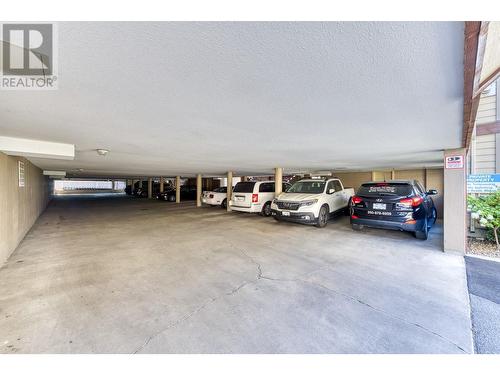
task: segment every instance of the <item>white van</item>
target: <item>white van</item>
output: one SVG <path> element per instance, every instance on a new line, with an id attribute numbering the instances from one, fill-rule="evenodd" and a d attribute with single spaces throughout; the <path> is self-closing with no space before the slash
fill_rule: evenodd
<path id="1" fill-rule="evenodd" d="M 246 181 L 244 182 L 239 182 L 234 186 L 232 197 L 229 203 L 231 210 L 252 213 L 259 213 L 265 216 L 271 216 L 271 203 L 275 196 L 275 181 Z M 283 191 L 285 191 L 291 184 L 285 183 L 283 185 Z"/>

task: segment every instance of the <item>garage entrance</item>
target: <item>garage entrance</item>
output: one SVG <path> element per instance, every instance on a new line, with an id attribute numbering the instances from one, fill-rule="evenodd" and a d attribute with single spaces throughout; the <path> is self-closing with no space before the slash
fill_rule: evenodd
<path id="1" fill-rule="evenodd" d="M 468 153 L 480 95 L 489 79 L 500 74 L 486 35 L 500 36 L 500 29 L 487 22 L 162 22 L 158 23 L 62 22 L 52 29 L 61 36 L 58 65 L 64 72 L 55 91 L 0 91 L 0 263 L 0 304 L 4 315 L 0 320 L 2 353 L 473 353 L 464 261 L 466 204 L 465 193 Z M 431 194 L 437 211 L 437 221 L 425 242 L 414 238 L 411 233 L 368 228 L 354 232 L 354 194 L 364 182 L 417 181 L 419 186 L 393 202 L 396 219 L 401 219 L 401 228 L 411 227 L 418 238 L 427 238 L 427 216 L 416 217 Z M 108 181 L 109 195 L 52 195 L 56 186 L 83 180 Z M 313 197 L 300 190 L 287 202 L 280 202 L 290 178 L 325 176 L 323 183 L 309 182 Z M 371 202 L 373 215 L 393 215 L 386 202 Z M 292 207 L 298 220 L 314 222 L 319 228 L 277 221 L 285 217 L 292 219 Z M 203 191 L 226 195 L 211 208 Z M 239 190 L 237 183 L 245 183 L 249 189 Z"/>

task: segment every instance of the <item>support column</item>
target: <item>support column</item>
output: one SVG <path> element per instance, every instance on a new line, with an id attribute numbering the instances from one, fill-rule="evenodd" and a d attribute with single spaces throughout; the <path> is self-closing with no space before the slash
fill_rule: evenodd
<path id="1" fill-rule="evenodd" d="M 467 161 L 466 148 L 447 150 L 443 153 L 445 158 L 444 173 L 444 212 L 443 216 L 444 220 L 443 226 L 444 236 L 444 251 L 457 252 L 464 255 L 466 248 L 466 159 Z"/>
<path id="2" fill-rule="evenodd" d="M 275 169 L 275 195 L 277 196 L 282 193 L 282 189 L 283 173 L 283 168 L 278 167 L 276 168 Z"/>
<path id="3" fill-rule="evenodd" d="M 196 203 L 197 207 L 201 207 L 201 201 L 202 183 L 202 176 L 201 174 L 197 174 L 196 182 L 197 190 L 197 198 Z"/>
<path id="4" fill-rule="evenodd" d="M 180 176 L 176 176 L 176 203 L 180 203 Z"/>
<path id="5" fill-rule="evenodd" d="M 241 176 L 241 180 L 239 181 L 244 182 L 248 181 L 248 180 L 247 176 Z"/>
<path id="6" fill-rule="evenodd" d="M 228 171 L 227 174 L 227 211 L 231 211 L 231 208 L 229 202 L 231 201 L 232 195 L 232 185 L 233 173 L 230 171 Z"/>
<path id="7" fill-rule="evenodd" d="M 160 177 L 160 181 L 159 190 L 160 192 L 164 192 L 164 184 L 165 180 L 164 177 Z"/>
<path id="8" fill-rule="evenodd" d="M 395 171 L 393 168 L 391 171 L 391 180 L 395 180 Z"/>
<path id="9" fill-rule="evenodd" d="M 152 199 L 153 189 L 153 180 L 150 176 L 150 178 L 148 178 L 148 199 Z"/>

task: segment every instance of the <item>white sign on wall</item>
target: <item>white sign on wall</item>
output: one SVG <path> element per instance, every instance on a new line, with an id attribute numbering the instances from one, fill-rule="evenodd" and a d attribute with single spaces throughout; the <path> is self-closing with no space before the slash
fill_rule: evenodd
<path id="1" fill-rule="evenodd" d="M 464 167 L 464 156 L 462 155 L 453 155 L 451 156 L 446 156 L 445 159 L 445 168 L 448 169 L 463 169 Z"/>
<path id="2" fill-rule="evenodd" d="M 21 187 L 25 187 L 25 166 L 23 161 L 18 161 L 18 186 Z"/>

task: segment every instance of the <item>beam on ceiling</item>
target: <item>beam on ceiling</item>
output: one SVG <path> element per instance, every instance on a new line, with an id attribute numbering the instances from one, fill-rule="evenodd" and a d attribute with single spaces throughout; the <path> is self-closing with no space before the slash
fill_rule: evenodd
<path id="1" fill-rule="evenodd" d="M 36 140 L 0 136 L 0 151 L 8 155 L 15 156 L 32 157 L 52 159 L 70 160 L 74 160 L 75 154 L 75 146 L 72 144 L 59 143 Z"/>

